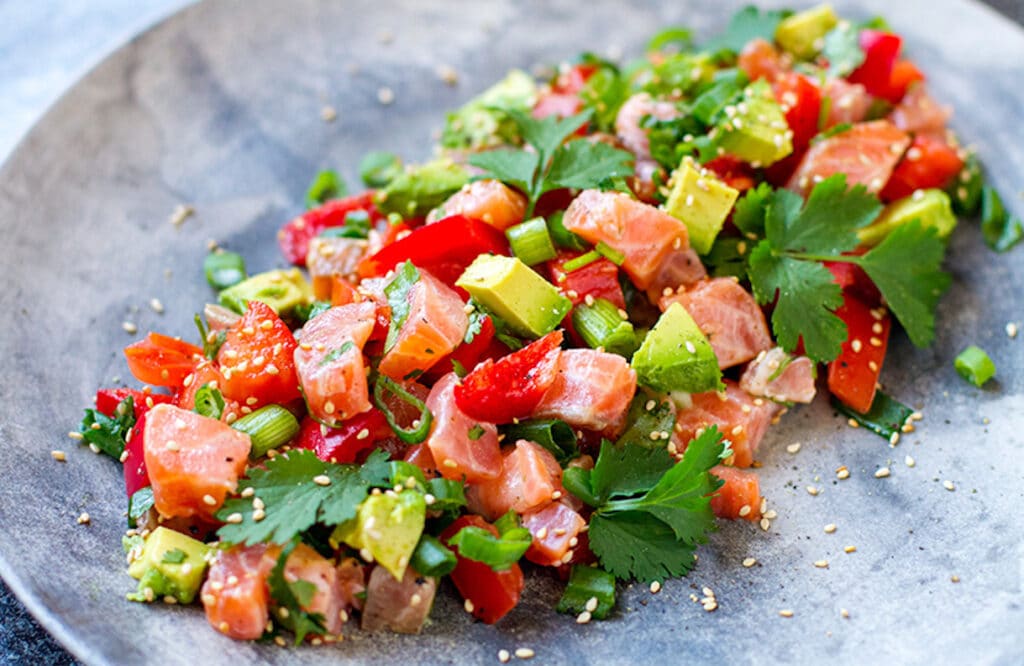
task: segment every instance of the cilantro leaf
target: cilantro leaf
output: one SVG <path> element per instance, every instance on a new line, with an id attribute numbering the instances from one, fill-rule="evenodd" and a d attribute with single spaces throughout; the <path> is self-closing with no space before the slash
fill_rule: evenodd
<path id="1" fill-rule="evenodd" d="M 658 481 L 673 465 L 673 460 L 664 447 L 639 446 L 634 444 L 618 446 L 606 440 L 602 442 L 599 457 L 590 475 L 591 486 L 596 497 L 603 502 L 614 497 L 624 497 L 645 491 L 655 485 Z"/>
<path id="2" fill-rule="evenodd" d="M 774 191 L 768 183 L 761 183 L 756 188 L 748 190 L 735 204 L 733 216 L 733 221 L 737 228 L 749 238 L 758 238 L 763 236 L 765 232 L 765 225 L 766 209 L 771 200 Z"/>
<path id="3" fill-rule="evenodd" d="M 187 556 L 185 552 L 178 548 L 174 548 L 165 552 L 162 558 L 162 562 L 173 564 L 180 564 L 184 562 Z"/>
<path id="4" fill-rule="evenodd" d="M 588 122 L 592 114 L 588 109 L 578 114 L 572 116 L 562 117 L 554 115 L 541 119 L 536 119 L 526 113 L 515 111 L 509 113 L 520 128 L 522 138 L 536 150 L 541 166 L 546 165 L 555 152 L 567 138 L 583 125 Z"/>
<path id="5" fill-rule="evenodd" d="M 542 186 L 544 191 L 562 188 L 584 189 L 599 184 L 606 179 L 632 176 L 634 172 L 631 155 L 604 143 L 575 140 L 561 147 L 555 152 L 550 170 Z"/>
<path id="6" fill-rule="evenodd" d="M 882 293 L 888 306 L 905 330 L 913 343 L 920 347 L 928 346 L 933 341 L 935 333 L 935 311 L 939 299 L 951 284 L 950 275 L 941 271 L 946 244 L 938 237 L 935 228 L 923 226 L 917 219 L 896 228 L 881 243 L 866 254 L 858 262 Z"/>
<path id="7" fill-rule="evenodd" d="M 497 149 L 471 155 L 469 159 L 469 164 L 484 170 L 492 177 L 512 185 L 529 195 L 532 191 L 533 182 L 540 163 L 539 155 L 535 153 L 512 149 Z"/>
<path id="8" fill-rule="evenodd" d="M 316 523 L 335 525 L 355 518 L 358 506 L 365 498 L 371 484 L 366 472 L 355 465 L 345 465 L 323 462 L 311 450 L 292 450 L 266 462 L 264 468 L 252 468 L 247 479 L 240 481 L 239 492 L 253 487 L 255 497 L 263 501 L 262 517 L 256 521 L 253 500 L 241 497 L 229 499 L 217 513 L 217 518 L 226 522 L 217 532 L 223 541 L 235 544 L 252 544 L 264 542 L 284 544 Z M 326 485 L 317 484 L 313 479 L 324 475 L 331 482 Z M 234 513 L 241 516 L 241 522 L 227 521 Z"/>
<path id="9" fill-rule="evenodd" d="M 772 10 L 762 11 L 753 6 L 747 6 L 742 9 L 732 16 L 725 32 L 717 38 L 705 45 L 705 49 L 711 51 L 727 50 L 738 53 L 747 43 L 756 38 L 761 38 L 770 42 L 774 41 L 774 36 L 779 23 L 793 12 L 786 10 Z"/>
<path id="10" fill-rule="evenodd" d="M 134 404 L 133 398 L 129 395 L 116 406 L 113 417 L 109 417 L 95 409 L 86 409 L 79 429 L 85 441 L 97 447 L 101 451 L 118 461 L 125 450 L 127 440 L 135 423 Z"/>
<path id="11" fill-rule="evenodd" d="M 705 533 L 715 530 L 715 520 L 710 508 L 710 497 L 724 482 L 705 472 L 719 463 L 722 451 L 721 432 L 713 426 L 688 444 L 683 460 L 671 467 L 644 496 L 636 499 L 611 502 L 605 511 L 646 511 L 671 527 L 677 539 L 693 544 L 706 541 Z"/>
<path id="12" fill-rule="evenodd" d="M 846 325 L 832 311 L 841 306 L 843 301 L 840 287 L 834 282 L 832 274 L 820 263 L 773 255 L 768 240 L 763 240 L 751 251 L 748 268 L 754 295 L 759 303 L 766 304 L 778 298 L 772 317 L 772 327 L 779 344 L 788 351 L 795 349 L 802 335 L 807 355 L 814 360 L 825 361 L 836 358 L 847 335 Z"/>
<path id="13" fill-rule="evenodd" d="M 644 512 L 623 512 L 609 515 L 597 514 L 592 516 L 588 533 L 590 548 L 598 558 L 602 567 L 619 579 L 637 579 L 644 582 L 664 579 L 687 574 L 695 565 L 695 546 L 677 540 L 673 531 L 668 525 Z"/>
<path id="14" fill-rule="evenodd" d="M 532 534 L 525 528 L 516 526 L 503 532 L 499 536 L 495 536 L 488 530 L 473 526 L 464 526 L 449 539 L 449 545 L 456 547 L 461 557 L 484 563 L 496 571 L 507 570 L 520 559 L 532 543 Z"/>
<path id="15" fill-rule="evenodd" d="M 882 209 L 881 203 L 860 184 L 847 190 L 845 174 L 836 174 L 816 184 L 805 204 L 799 195 L 787 190 L 777 190 L 772 198 L 766 218 L 766 232 L 774 250 L 815 254 L 835 255 L 854 249 L 858 243 L 856 230 L 870 224 Z"/>
<path id="16" fill-rule="evenodd" d="M 829 66 L 827 72 L 829 77 L 835 78 L 844 77 L 852 72 L 864 62 L 865 54 L 859 43 L 860 28 L 846 21 L 842 21 L 825 35 L 822 55 L 828 60 Z"/>
<path id="17" fill-rule="evenodd" d="M 316 585 L 304 580 L 288 581 L 285 575 L 285 569 L 287 561 L 297 544 L 298 540 L 293 540 L 283 548 L 276 564 L 267 578 L 267 582 L 271 598 L 282 608 L 287 609 L 288 613 L 274 613 L 275 620 L 294 633 L 296 646 L 300 645 L 307 635 L 326 633 L 323 614 L 308 612 L 303 609 L 309 605 L 316 590 Z"/>
<path id="18" fill-rule="evenodd" d="M 392 312 L 392 317 L 385 342 L 384 352 L 389 351 L 396 343 L 400 331 L 408 316 L 410 308 L 410 293 L 414 285 L 419 281 L 420 275 L 418 271 L 411 261 L 406 261 L 396 272 L 394 278 L 385 286 L 384 291 Z"/>

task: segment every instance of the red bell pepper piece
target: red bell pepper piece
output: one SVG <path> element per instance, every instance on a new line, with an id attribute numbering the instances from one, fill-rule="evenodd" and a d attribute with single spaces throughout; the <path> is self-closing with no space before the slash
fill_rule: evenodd
<path id="1" fill-rule="evenodd" d="M 885 99 L 893 103 L 899 102 L 905 90 L 897 90 L 892 84 L 893 70 L 902 47 L 902 39 L 895 34 L 873 30 L 861 30 L 859 37 L 859 43 L 865 55 L 865 61 L 847 77 L 850 82 L 862 84 L 871 95 Z"/>
<path id="2" fill-rule="evenodd" d="M 912 195 L 915 190 L 932 188 L 945 189 L 962 170 L 964 163 L 957 151 L 941 139 L 930 135 L 919 134 L 914 137 L 912 144 L 894 170 L 888 182 L 881 192 L 879 197 L 888 202 L 893 201 Z"/>
<path id="3" fill-rule="evenodd" d="M 160 394 L 128 388 L 108 388 L 97 390 L 95 403 L 97 411 L 108 417 L 112 417 L 118 405 L 128 397 L 132 397 L 135 416 L 139 418 L 151 408 L 147 402 L 148 397 L 153 405 L 165 403 L 175 403 L 175 396 Z"/>
<path id="4" fill-rule="evenodd" d="M 454 396 L 457 407 L 471 418 L 495 424 L 508 423 L 515 419 L 529 417 L 556 378 L 556 371 L 563 335 L 559 329 L 530 344 L 496 361 L 488 359 L 480 364 L 455 387 Z"/>
<path id="5" fill-rule="evenodd" d="M 811 140 L 819 131 L 818 125 L 821 108 L 822 96 L 820 88 L 804 75 L 794 72 L 786 72 L 779 77 L 773 87 L 776 100 L 783 106 L 787 123 L 793 134 L 792 140 L 795 154 L 805 151 Z"/>
<path id="6" fill-rule="evenodd" d="M 757 183 L 755 171 L 748 163 L 729 155 L 724 155 L 709 161 L 703 165 L 727 185 L 742 192 L 755 187 Z"/>
<path id="7" fill-rule="evenodd" d="M 874 398 L 880 373 L 887 348 L 891 323 L 891 316 L 883 310 L 871 308 L 851 293 L 844 293 L 844 304 L 834 313 L 847 324 L 848 334 L 839 356 L 828 365 L 828 386 L 831 393 L 848 407 L 865 414 L 870 408 Z"/>
<path id="8" fill-rule="evenodd" d="M 878 306 L 881 302 L 881 295 L 877 287 L 863 269 L 858 265 L 848 262 L 824 262 L 825 267 L 832 273 L 834 280 L 844 291 L 852 294 L 870 306 Z M 866 248 L 855 250 L 849 254 L 860 255 L 867 251 Z"/>
<path id="9" fill-rule="evenodd" d="M 326 462 L 345 463 L 357 462 L 362 453 L 376 449 L 378 440 L 394 436 L 382 412 L 376 408 L 372 408 L 368 411 L 354 416 L 335 428 L 325 427 L 310 417 L 304 418 L 293 444 L 295 448 L 312 450 L 318 458 Z M 366 434 L 359 436 L 365 430 Z"/>
<path id="10" fill-rule="evenodd" d="M 306 211 L 285 224 L 278 233 L 278 240 L 282 253 L 288 261 L 297 266 L 305 266 L 306 257 L 310 241 L 327 228 L 342 226 L 348 214 L 355 211 L 366 211 L 370 217 L 371 223 L 378 221 L 383 218 L 373 204 L 374 191 L 368 191 L 361 194 L 327 202 L 320 207 Z"/>
<path id="11" fill-rule="evenodd" d="M 900 99 L 904 96 L 911 85 L 916 82 L 924 81 L 926 77 L 911 61 L 903 59 L 896 62 L 892 70 L 890 80 L 890 85 L 894 93 L 898 93 Z"/>
<path id="12" fill-rule="evenodd" d="M 408 259 L 418 267 L 427 270 L 433 275 L 452 287 L 468 265 L 481 254 L 509 254 L 508 242 L 502 232 L 483 222 L 456 215 L 419 228 L 386 246 L 360 262 L 358 271 L 361 278 L 380 277 Z"/>
<path id="13" fill-rule="evenodd" d="M 517 605 L 524 585 L 524 578 L 521 568 L 515 562 L 508 570 L 496 571 L 486 564 L 459 556 L 457 547 L 451 546 L 448 542 L 462 527 L 471 526 L 478 527 L 489 531 L 496 536 L 500 535 L 496 528 L 477 515 L 466 515 L 459 518 L 441 532 L 441 540 L 453 550 L 457 557 L 457 565 L 450 575 L 453 582 L 461 595 L 472 603 L 474 617 L 488 624 L 494 624 Z"/>
<path id="14" fill-rule="evenodd" d="M 580 252 L 561 251 L 556 259 L 548 262 L 548 269 L 551 281 L 571 300 L 574 306 L 584 301 L 588 294 L 594 298 L 603 298 L 611 302 L 617 307 L 625 309 L 625 301 L 619 278 L 619 267 L 606 258 L 601 258 L 573 271 L 565 272 L 564 263 L 581 256 Z"/>
<path id="15" fill-rule="evenodd" d="M 123 471 L 126 495 L 130 497 L 140 489 L 151 485 L 145 463 L 143 443 L 143 434 L 146 416 L 145 412 L 138 416 L 136 423 L 132 428 L 127 439 L 125 450 L 126 454 L 123 464 Z"/>

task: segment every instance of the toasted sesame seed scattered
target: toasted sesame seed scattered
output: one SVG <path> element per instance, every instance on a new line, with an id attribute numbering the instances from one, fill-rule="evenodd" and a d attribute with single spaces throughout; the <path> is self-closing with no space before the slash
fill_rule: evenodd
<path id="1" fill-rule="evenodd" d="M 881 479 L 882 478 L 886 478 L 890 476 L 890 469 L 887 467 L 883 467 L 879 469 L 874 473 L 875 478 Z"/>
<path id="2" fill-rule="evenodd" d="M 51 453 L 51 457 L 55 460 L 59 462 L 66 462 L 66 455 L 64 451 L 58 450 L 52 450 Z"/>
<path id="3" fill-rule="evenodd" d="M 522 647 L 524 648 L 517 648 L 514 653 L 517 658 L 522 659 L 531 659 L 535 656 L 535 652 L 533 649 Z"/>
<path id="4" fill-rule="evenodd" d="M 333 122 L 337 117 L 337 111 L 333 106 L 329 105 L 325 105 L 321 108 L 320 115 L 321 119 L 325 122 Z"/>
<path id="5" fill-rule="evenodd" d="M 844 552 L 848 554 L 850 554 L 856 552 L 857 548 L 851 545 L 849 546 L 844 547 Z"/>
<path id="6" fill-rule="evenodd" d="M 849 427 L 854 428 L 859 428 L 859 423 L 852 417 L 848 419 L 847 423 L 848 423 Z"/>
<path id="7" fill-rule="evenodd" d="M 82 433 L 77 431 L 71 431 L 68 433 L 68 437 L 74 440 L 78 441 L 82 441 L 84 437 Z"/>
<path id="8" fill-rule="evenodd" d="M 960 578 L 959 576 L 954 574 L 953 576 L 952 574 L 951 579 L 950 579 L 952 583 L 959 583 L 961 579 Z"/>
<path id="9" fill-rule="evenodd" d="M 914 467 L 916 463 L 915 459 L 909 455 L 907 455 L 904 461 L 907 467 Z"/>
<path id="10" fill-rule="evenodd" d="M 651 594 L 657 594 L 661 589 L 661 583 L 658 581 L 652 581 L 649 587 Z"/>
<path id="11" fill-rule="evenodd" d="M 801 448 L 801 444 L 799 442 L 788 445 L 786 448 L 790 454 L 795 454 L 799 452 Z"/>
<path id="12" fill-rule="evenodd" d="M 827 560 L 821 559 L 823 560 L 818 560 L 814 562 L 814 566 L 817 568 L 828 568 L 829 564 Z"/>
<path id="13" fill-rule="evenodd" d="M 1005 329 L 1006 335 L 1012 339 L 1016 337 L 1018 333 L 1018 326 L 1015 322 L 1010 322 L 1006 324 Z"/>
<path id="14" fill-rule="evenodd" d="M 473 602 L 469 599 L 465 599 L 464 604 L 464 610 L 468 613 L 472 613 L 475 609 Z"/>
<path id="15" fill-rule="evenodd" d="M 685 347 L 690 354 L 696 354 L 696 348 L 692 341 L 687 340 L 685 343 Z"/>
<path id="16" fill-rule="evenodd" d="M 744 517 L 750 514 L 752 509 L 749 505 L 743 505 L 740 509 L 738 513 L 739 517 Z"/>
<path id="17" fill-rule="evenodd" d="M 762 530 L 767 532 L 770 528 L 770 521 L 766 518 L 762 518 L 759 523 Z"/>
<path id="18" fill-rule="evenodd" d="M 225 522 L 234 524 L 238 524 L 243 521 L 243 517 L 241 513 L 236 512 L 231 514 L 226 518 Z"/>
<path id="19" fill-rule="evenodd" d="M 813 486 L 807 486 L 806 488 L 806 492 L 812 496 L 817 496 L 820 492 L 820 491 L 817 487 Z"/>
<path id="20" fill-rule="evenodd" d="M 752 557 L 747 557 L 742 561 L 742 565 L 747 568 L 753 567 L 757 562 L 756 558 Z"/>
<path id="21" fill-rule="evenodd" d="M 782 617 L 786 618 L 790 618 L 794 616 L 794 612 L 792 610 L 788 609 L 784 609 L 779 611 L 779 615 Z"/>
<path id="22" fill-rule="evenodd" d="M 312 479 L 315 484 L 322 486 L 327 486 L 331 484 L 331 479 L 326 475 L 317 475 Z"/>
<path id="23" fill-rule="evenodd" d="M 585 605 L 585 610 L 592 613 L 596 610 L 599 604 L 597 597 L 590 597 L 587 601 Z"/>
<path id="24" fill-rule="evenodd" d="M 718 607 L 717 601 L 714 599 L 706 599 L 702 604 L 703 609 L 707 612 L 714 612 Z"/>
<path id="25" fill-rule="evenodd" d="M 209 506 L 215 506 L 217 503 L 216 499 L 212 496 L 207 494 L 202 497 L 203 503 Z"/>
<path id="26" fill-rule="evenodd" d="M 76 522 L 80 525 L 85 525 L 90 524 L 91 520 L 90 515 L 86 512 L 82 512 L 78 517 Z"/>
<path id="27" fill-rule="evenodd" d="M 498 651 L 498 660 L 502 663 L 507 663 L 511 660 L 511 655 L 508 650 L 502 649 Z"/>
<path id="28" fill-rule="evenodd" d="M 836 524 L 830 523 L 824 526 L 824 533 L 831 534 L 836 532 L 837 528 Z"/>
<path id="29" fill-rule="evenodd" d="M 244 498 L 248 498 L 254 496 L 255 492 L 255 488 L 251 487 L 247 487 L 239 494 Z"/>
<path id="30" fill-rule="evenodd" d="M 592 617 L 592 613 L 590 611 L 584 610 L 576 617 L 576 624 L 586 624 L 590 622 Z"/>
<path id="31" fill-rule="evenodd" d="M 770 510 L 766 512 L 765 512 L 763 517 L 768 518 L 766 519 L 772 520 L 776 519 L 778 515 L 776 511 L 774 510 Z"/>
<path id="32" fill-rule="evenodd" d="M 949 491 L 953 491 L 955 490 L 955 486 L 953 482 L 949 480 L 945 480 L 941 483 L 945 489 Z"/>
<path id="33" fill-rule="evenodd" d="M 862 350 L 862 343 L 860 339 L 854 339 L 851 343 L 851 347 L 853 352 L 858 353 Z"/>
<path id="34" fill-rule="evenodd" d="M 195 211 L 193 207 L 185 204 L 178 204 L 172 212 L 169 218 L 169 222 L 174 226 L 178 227 L 189 217 L 193 215 Z"/>
<path id="35" fill-rule="evenodd" d="M 385 105 L 389 105 L 394 102 L 395 95 L 392 89 L 388 87 L 380 87 L 377 92 L 377 98 L 380 104 Z"/>
<path id="36" fill-rule="evenodd" d="M 850 477 L 850 473 L 847 467 L 842 466 L 836 470 L 836 475 L 839 480 L 844 480 Z"/>
<path id="37" fill-rule="evenodd" d="M 137 325 L 130 321 L 124 321 L 122 324 L 122 328 L 125 332 L 129 334 L 133 334 L 137 333 L 138 329 Z"/>

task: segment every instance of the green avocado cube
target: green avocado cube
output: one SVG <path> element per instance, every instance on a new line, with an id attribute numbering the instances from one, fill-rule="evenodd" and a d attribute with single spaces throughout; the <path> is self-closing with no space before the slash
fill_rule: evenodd
<path id="1" fill-rule="evenodd" d="M 739 195 L 739 191 L 725 184 L 713 174 L 696 166 L 691 157 L 686 157 L 672 175 L 672 188 L 664 209 L 670 214 L 683 222 L 687 227 L 690 246 L 699 254 L 703 255 L 709 253 L 717 236 L 721 230 Z"/>
<path id="2" fill-rule="evenodd" d="M 330 537 L 334 544 L 344 543 L 359 550 L 367 549 L 374 560 L 400 581 L 403 577 L 423 532 L 426 516 L 426 504 L 423 494 L 413 490 L 404 490 L 398 493 L 371 495 L 360 504 L 356 518 L 338 526 Z"/>
<path id="3" fill-rule="evenodd" d="M 571 308 L 571 301 L 559 292 L 553 285 L 531 269 L 518 258 L 492 255 L 481 255 L 467 268 L 455 284 L 464 289 L 485 308 L 499 317 L 518 334 L 533 338 L 538 338 L 554 330 L 564 318 Z"/>
<path id="4" fill-rule="evenodd" d="M 810 60 L 822 50 L 824 36 L 838 24 L 838 18 L 830 5 L 824 4 L 792 15 L 780 22 L 775 32 L 775 41 L 786 50 L 802 60 Z"/>
<path id="5" fill-rule="evenodd" d="M 311 303 L 315 298 L 310 284 L 297 268 L 282 270 L 273 270 L 254 275 L 220 292 L 219 299 L 220 304 L 240 314 L 245 314 L 249 300 L 257 300 L 263 302 L 281 316 L 286 316 L 292 313 L 297 307 Z"/>
<path id="6" fill-rule="evenodd" d="M 658 391 L 667 392 L 680 391 L 688 393 L 697 393 L 722 389 L 721 373 L 716 356 L 709 342 L 685 308 L 678 303 L 672 303 L 647 335 L 639 349 L 634 355 L 631 364 L 638 377 L 638 383 Z"/>
<path id="7" fill-rule="evenodd" d="M 858 238 L 863 245 L 872 246 L 879 244 L 897 227 L 915 219 L 919 220 L 923 226 L 934 228 L 940 238 L 946 238 L 951 234 L 957 223 L 949 196 L 943 191 L 937 189 L 917 190 L 912 195 L 889 204 L 872 224 L 858 231 Z"/>
<path id="8" fill-rule="evenodd" d="M 396 213 L 404 218 L 422 217 L 441 204 L 468 182 L 470 175 L 463 167 L 450 160 L 437 160 L 421 165 L 410 167 L 390 181 L 384 189 L 379 191 L 375 197 L 375 205 L 384 214 Z"/>
<path id="9" fill-rule="evenodd" d="M 129 552 L 130 563 L 128 573 L 139 581 L 137 592 L 127 595 L 128 600 L 146 602 L 170 596 L 182 603 L 191 603 L 197 594 L 207 567 L 207 557 L 211 550 L 207 545 L 188 536 L 161 526 L 148 535 L 141 546 L 141 552 L 137 551 L 138 545 Z"/>
<path id="10" fill-rule="evenodd" d="M 748 85 L 744 90 L 743 100 L 734 107 L 726 107 L 727 118 L 716 126 L 716 142 L 724 151 L 749 163 L 756 168 L 769 165 L 786 157 L 793 152 L 791 133 L 781 108 L 776 100 L 768 83 L 762 80 Z"/>

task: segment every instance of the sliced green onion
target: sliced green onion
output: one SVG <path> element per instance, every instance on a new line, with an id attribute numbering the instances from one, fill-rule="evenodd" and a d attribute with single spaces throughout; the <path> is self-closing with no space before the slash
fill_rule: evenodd
<path id="1" fill-rule="evenodd" d="M 347 194 L 347 187 L 344 181 L 336 171 L 330 170 L 326 170 L 318 172 L 306 193 L 306 204 L 309 209 L 316 208 L 328 200 L 342 197 Z"/>
<path id="2" fill-rule="evenodd" d="M 911 408 L 897 401 L 881 391 L 877 391 L 871 407 L 867 413 L 862 414 L 845 405 L 833 397 L 832 404 L 835 409 L 845 416 L 851 418 L 861 426 L 868 429 L 886 439 L 891 441 L 902 432 L 903 427 L 908 423 L 913 412 Z"/>
<path id="3" fill-rule="evenodd" d="M 467 526 L 462 528 L 449 540 L 449 544 L 456 547 L 460 556 L 486 564 L 496 571 L 507 570 L 520 559 L 532 543 L 532 536 L 526 528 L 518 527 L 509 530 L 497 538 L 488 530 L 473 526 Z"/>
<path id="4" fill-rule="evenodd" d="M 226 338 L 227 330 L 221 330 L 214 333 L 210 331 L 200 315 L 197 312 L 194 316 L 194 322 L 199 332 L 205 358 L 212 360 L 215 359 Z M 223 306 L 211 305 L 206 306 L 209 307 L 221 308 Z"/>
<path id="5" fill-rule="evenodd" d="M 604 257 L 608 259 L 617 266 L 621 266 L 626 256 L 621 252 L 611 247 L 602 241 L 599 241 L 595 247 L 595 250 Z"/>
<path id="6" fill-rule="evenodd" d="M 975 345 L 970 345 L 955 358 L 954 365 L 959 375 L 979 388 L 990 379 L 995 376 L 996 368 L 994 363 L 986 352 Z"/>
<path id="7" fill-rule="evenodd" d="M 410 444 L 416 444 L 424 441 L 429 434 L 433 418 L 431 413 L 424 402 L 409 392 L 397 382 L 384 375 L 378 375 L 374 385 L 373 398 L 376 405 L 383 413 L 389 425 L 398 437 L 404 442 Z M 420 411 L 420 416 L 409 429 L 402 428 L 397 422 L 394 414 L 384 400 L 385 390 Z"/>
<path id="8" fill-rule="evenodd" d="M 563 220 L 564 212 L 560 211 L 551 215 L 547 220 L 547 224 L 550 236 L 556 246 L 567 249 L 581 251 L 586 249 L 589 245 L 583 238 L 568 230 L 564 225 Z"/>
<path id="9" fill-rule="evenodd" d="M 543 447 L 553 454 L 558 462 L 564 466 L 568 461 L 578 456 L 577 438 L 573 429 L 563 421 L 556 419 L 538 419 L 502 426 L 501 430 L 505 441 L 513 443 L 521 439 L 533 442 Z"/>
<path id="10" fill-rule="evenodd" d="M 629 358 L 636 349 L 636 338 L 632 324 L 621 316 L 617 307 L 605 298 L 593 299 L 592 304 L 581 303 L 574 308 L 572 315 L 573 324 L 577 332 L 591 348 L 603 348 L 607 351 Z"/>
<path id="11" fill-rule="evenodd" d="M 413 554 L 410 563 L 415 571 L 425 576 L 440 577 L 449 574 L 455 567 L 457 563 L 456 555 L 439 540 L 435 537 L 423 533 Z"/>
<path id="12" fill-rule="evenodd" d="M 244 259 L 237 253 L 218 250 L 206 256 L 203 266 L 206 279 L 211 287 L 220 291 L 228 288 L 246 279 L 247 277 Z"/>
<path id="13" fill-rule="evenodd" d="M 570 579 L 556 608 L 557 612 L 578 615 L 586 611 L 593 619 L 605 619 L 615 606 L 616 598 L 615 576 L 597 567 L 574 565 L 571 570 Z"/>
<path id="14" fill-rule="evenodd" d="M 402 172 L 402 162 L 395 154 L 382 151 L 373 151 L 366 154 L 359 163 L 360 178 L 369 187 L 384 187 Z"/>
<path id="15" fill-rule="evenodd" d="M 509 241 L 513 254 L 526 264 L 531 266 L 556 258 L 556 252 L 545 221 L 541 216 L 506 229 L 506 235 Z"/>
<path id="16" fill-rule="evenodd" d="M 197 390 L 194 400 L 194 411 L 199 414 L 206 417 L 216 419 L 220 419 L 225 407 L 225 401 L 220 391 L 209 384 L 205 384 Z"/>
<path id="17" fill-rule="evenodd" d="M 562 270 L 567 273 L 580 269 L 602 258 L 601 254 L 595 250 L 592 250 L 584 254 L 574 258 L 564 263 L 562 267 Z"/>
<path id="18" fill-rule="evenodd" d="M 998 252 L 1008 251 L 1024 238 L 1024 226 L 1019 218 L 1007 212 L 1000 197 L 995 189 L 984 185 L 981 190 L 981 228 L 984 239 L 989 248 Z"/>
<path id="19" fill-rule="evenodd" d="M 260 408 L 232 423 L 233 428 L 249 435 L 252 443 L 250 458 L 255 459 L 263 457 L 271 449 L 284 445 L 298 433 L 300 428 L 298 421 L 292 413 L 280 405 L 272 404 Z"/>

